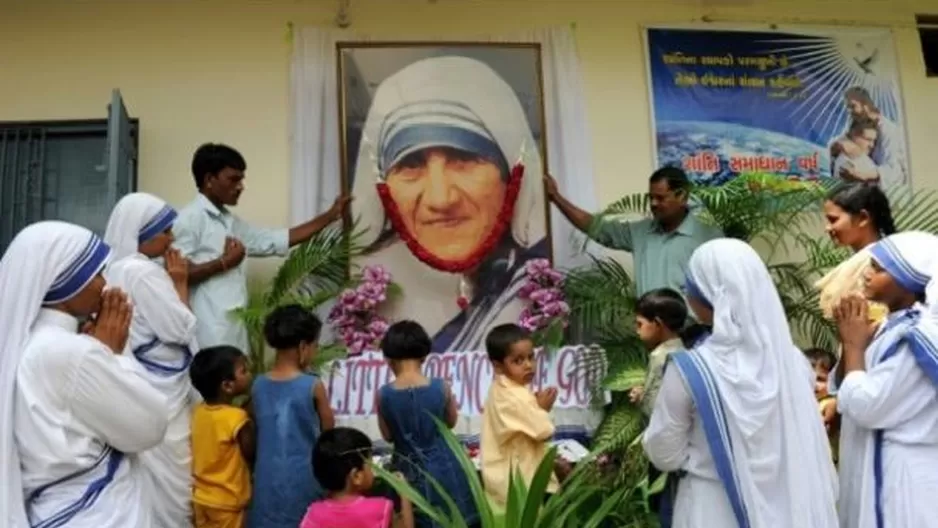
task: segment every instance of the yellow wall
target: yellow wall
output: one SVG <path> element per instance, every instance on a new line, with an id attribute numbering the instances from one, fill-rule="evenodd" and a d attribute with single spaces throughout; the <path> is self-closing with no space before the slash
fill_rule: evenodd
<path id="1" fill-rule="evenodd" d="M 288 129 L 288 73 L 290 50 L 285 25 L 331 25 L 336 4 L 333 0 L 0 0 L 0 120 L 80 119 L 104 117 L 111 88 L 120 87 L 132 116 L 141 119 L 140 188 L 182 205 L 195 192 L 188 167 L 194 147 L 205 141 L 223 141 L 238 147 L 249 160 L 248 191 L 238 212 L 251 221 L 275 226 L 287 222 L 289 162 Z M 914 185 L 938 189 L 938 147 L 938 79 L 926 80 L 913 14 L 938 12 L 938 0 L 499 0 L 352 0 L 352 30 L 380 39 L 466 39 L 514 33 L 521 29 L 574 23 L 586 88 L 599 204 L 606 204 L 622 194 L 642 190 L 652 166 L 648 100 L 641 32 L 642 24 L 690 22 L 704 15 L 740 22 L 786 22 L 793 18 L 826 22 L 836 18 L 893 26 L 899 55 Z M 701 8 L 705 4 L 737 7 Z"/>

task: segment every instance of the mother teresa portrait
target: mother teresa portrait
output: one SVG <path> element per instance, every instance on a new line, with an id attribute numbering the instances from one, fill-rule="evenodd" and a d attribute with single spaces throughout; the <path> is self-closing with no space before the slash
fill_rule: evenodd
<path id="1" fill-rule="evenodd" d="M 540 151 L 517 93 L 493 68 L 479 60 L 459 55 L 443 55 L 414 61 L 380 82 L 364 122 L 358 153 L 353 164 L 353 215 L 366 231 L 366 252 L 355 264 L 384 266 L 403 292 L 383 305 L 383 314 L 391 320 L 412 319 L 420 322 L 433 337 L 433 352 L 484 350 L 485 335 L 493 325 L 517 321 L 525 303 L 516 294 L 524 280 L 524 263 L 535 258 L 550 258 Z"/>

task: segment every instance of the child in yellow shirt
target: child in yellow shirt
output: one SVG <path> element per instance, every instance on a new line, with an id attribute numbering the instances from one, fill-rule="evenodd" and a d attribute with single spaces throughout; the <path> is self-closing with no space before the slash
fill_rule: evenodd
<path id="1" fill-rule="evenodd" d="M 534 345 L 529 333 L 514 324 L 503 324 L 492 329 L 486 339 L 487 353 L 496 374 L 484 406 L 480 444 L 482 478 L 487 496 L 495 509 L 504 510 L 507 500 L 509 480 L 512 469 L 529 485 L 537 468 L 548 451 L 548 442 L 554 434 L 554 426 L 548 413 L 556 400 L 557 390 L 551 387 L 533 394 L 528 387 L 535 375 Z M 552 475 L 546 492 L 555 493 L 559 488 L 559 482 L 556 475 Z"/>
<path id="2" fill-rule="evenodd" d="M 231 404 L 234 398 L 247 392 L 251 384 L 251 374 L 247 367 L 247 359 L 241 351 L 231 346 L 217 346 L 201 350 L 193 359 L 190 369 L 190 377 L 195 388 L 202 396 L 204 402 L 197 405 L 193 412 L 191 426 L 194 527 L 199 528 L 244 528 L 246 508 L 251 497 L 251 479 L 249 465 L 254 457 L 254 431 L 246 411 Z"/>

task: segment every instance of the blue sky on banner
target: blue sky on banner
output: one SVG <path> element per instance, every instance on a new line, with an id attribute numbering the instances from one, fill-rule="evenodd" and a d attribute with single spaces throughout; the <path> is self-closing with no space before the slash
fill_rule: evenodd
<path id="1" fill-rule="evenodd" d="M 883 30 L 832 29 L 825 32 L 782 32 L 693 29 L 653 29 L 648 29 L 649 66 L 656 124 L 672 121 L 693 122 L 722 122 L 776 132 L 824 146 L 846 129 L 849 119 L 843 98 L 844 91 L 854 85 L 865 88 L 886 116 L 901 124 L 899 89 L 891 32 Z"/>

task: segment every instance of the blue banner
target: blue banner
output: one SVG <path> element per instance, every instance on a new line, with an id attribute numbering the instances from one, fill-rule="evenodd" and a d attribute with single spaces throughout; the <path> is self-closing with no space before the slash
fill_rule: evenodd
<path id="1" fill-rule="evenodd" d="M 657 166 L 680 166 L 698 183 L 720 184 L 742 173 L 758 172 L 779 174 L 794 179 L 837 178 L 875 182 L 887 187 L 909 183 L 908 159 L 894 46 L 890 31 L 878 29 L 854 29 L 790 31 L 761 31 L 649 28 L 646 37 Z"/>

